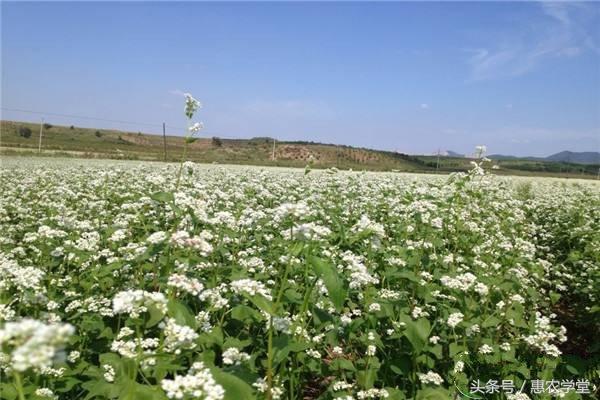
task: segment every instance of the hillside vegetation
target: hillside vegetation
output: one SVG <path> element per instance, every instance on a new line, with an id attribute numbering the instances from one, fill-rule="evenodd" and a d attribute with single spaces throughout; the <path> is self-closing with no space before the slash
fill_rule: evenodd
<path id="1" fill-rule="evenodd" d="M 339 145 L 305 142 L 277 142 L 273 160 L 273 139 L 267 137 L 247 139 L 214 138 L 200 138 L 190 145 L 188 159 L 198 162 L 305 167 L 310 161 L 315 168 L 327 168 L 334 167 L 346 169 L 422 172 L 442 172 L 465 171 L 470 168 L 470 159 L 457 157 L 414 156 L 405 154 Z M 135 132 L 62 126 L 46 124 L 44 128 L 41 156 L 68 156 L 92 158 L 110 158 L 164 161 L 179 161 L 184 144 L 184 137 L 167 135 L 165 144 L 162 136 Z M 500 169 L 493 171 L 500 174 L 533 175 L 552 175 L 582 177 L 597 177 L 598 165 L 582 165 L 512 159 L 496 161 Z M 21 154 L 30 155 L 37 152 L 39 141 L 39 124 L 1 120 L 1 138 L 2 154 Z"/>

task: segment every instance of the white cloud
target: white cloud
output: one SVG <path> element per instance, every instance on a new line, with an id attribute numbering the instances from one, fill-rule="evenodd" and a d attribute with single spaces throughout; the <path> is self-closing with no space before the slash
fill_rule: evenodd
<path id="1" fill-rule="evenodd" d="M 428 104 L 424 103 L 422 103 L 421 105 L 420 103 L 420 108 L 423 109 L 428 109 L 430 108 Z"/>
<path id="2" fill-rule="evenodd" d="M 471 81 L 477 81 L 513 77 L 525 74 L 533 70 L 541 63 L 554 58 L 565 57 L 575 57 L 588 50 L 598 52 L 600 48 L 596 43 L 597 39 L 585 28 L 600 23 L 598 9 L 582 3 L 562 2 L 541 3 L 542 18 L 526 26 L 522 26 L 511 29 L 512 37 L 506 38 L 498 45 L 488 47 L 466 50 L 472 54 L 467 61 L 471 69 Z"/>

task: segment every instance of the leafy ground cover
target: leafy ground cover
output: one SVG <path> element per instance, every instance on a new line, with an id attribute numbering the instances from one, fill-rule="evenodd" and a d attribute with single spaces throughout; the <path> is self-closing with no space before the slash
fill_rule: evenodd
<path id="1" fill-rule="evenodd" d="M 472 393 L 474 399 L 589 398 L 594 394 L 576 394 L 577 382 L 589 381 L 591 393 L 599 377 L 598 302 L 600 286 L 600 186 L 596 182 L 500 177 L 471 172 L 444 176 L 279 169 L 213 166 L 184 163 L 180 178 L 179 164 L 6 159 L 0 169 L 0 388 L 2 399 L 346 399 L 456 399 L 472 391 L 473 381 L 512 381 L 523 393 Z M 532 395 L 533 379 L 561 383 Z"/>

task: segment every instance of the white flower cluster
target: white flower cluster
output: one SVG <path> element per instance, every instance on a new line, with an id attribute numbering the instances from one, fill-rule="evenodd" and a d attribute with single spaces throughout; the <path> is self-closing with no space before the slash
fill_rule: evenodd
<path id="1" fill-rule="evenodd" d="M 58 396 L 54 394 L 54 393 L 51 389 L 45 388 L 38 388 L 40 389 L 36 389 L 35 394 L 40 397 L 58 400 Z"/>
<path id="2" fill-rule="evenodd" d="M 208 232 L 202 232 L 200 235 L 192 237 L 187 231 L 178 231 L 173 233 L 170 239 L 171 243 L 177 246 L 187 248 L 191 248 L 199 251 L 201 255 L 206 256 L 211 253 L 213 249 L 212 245 L 208 241 L 211 237 Z"/>
<path id="3" fill-rule="evenodd" d="M 7 322 L 0 331 L 0 348 L 13 348 L 9 355 L 12 368 L 17 371 L 25 371 L 31 368 L 38 371 L 44 368 L 50 368 L 53 360 L 60 348 L 66 344 L 69 338 L 75 331 L 74 327 L 69 324 L 59 323 L 48 324 L 34 319 L 24 319 L 17 322 Z"/>
<path id="4" fill-rule="evenodd" d="M 430 371 L 425 374 L 421 373 L 417 374 L 419 379 L 423 384 L 427 384 L 440 385 L 444 382 L 443 378 L 438 374 L 432 371 Z"/>
<path id="5" fill-rule="evenodd" d="M 258 378 L 257 380 L 252 386 L 256 388 L 258 392 L 262 393 L 266 393 L 268 390 L 268 385 L 267 381 L 263 378 Z M 271 389 L 271 398 L 274 400 L 280 400 L 284 392 L 282 388 L 281 387 L 277 385 L 273 385 Z"/>
<path id="6" fill-rule="evenodd" d="M 535 326 L 536 332 L 535 334 L 523 337 L 523 339 L 527 344 L 544 353 L 552 357 L 559 357 L 562 353 L 556 345 L 549 342 L 556 340 L 563 342 L 567 339 L 565 335 L 566 331 L 565 327 L 560 328 L 559 334 L 553 333 L 549 318 L 544 316 L 540 312 L 536 312 Z"/>
<path id="7" fill-rule="evenodd" d="M 282 236 L 286 239 L 291 239 L 292 234 L 295 239 L 304 240 L 313 240 L 317 241 L 327 237 L 327 236 L 331 235 L 331 230 L 324 226 L 317 224 L 313 222 L 308 222 L 310 223 L 306 223 L 294 226 L 291 231 L 286 229 L 282 232 Z"/>
<path id="8" fill-rule="evenodd" d="M 310 210 L 306 203 L 301 201 L 297 203 L 284 203 L 278 206 L 274 211 L 274 217 L 276 221 L 280 221 L 286 217 L 291 216 L 295 218 L 300 218 L 310 214 Z"/>
<path id="9" fill-rule="evenodd" d="M 225 350 L 222 354 L 223 364 L 228 365 L 238 365 L 250 359 L 250 355 L 246 353 L 241 351 L 238 348 L 232 347 Z"/>
<path id="10" fill-rule="evenodd" d="M 158 231 L 153 233 L 145 240 L 149 243 L 152 244 L 158 244 L 164 242 L 167 238 L 168 237 L 166 233 L 162 231 Z"/>
<path id="11" fill-rule="evenodd" d="M 200 336 L 193 329 L 185 325 L 180 325 L 176 323 L 175 319 L 168 318 L 164 327 L 165 340 L 164 341 L 164 349 L 168 352 L 173 352 L 177 354 L 181 353 L 181 349 L 192 349 L 196 347 L 195 340 Z"/>
<path id="12" fill-rule="evenodd" d="M 361 257 L 355 255 L 349 251 L 348 251 L 343 254 L 342 260 L 347 264 L 346 269 L 350 271 L 350 282 L 349 284 L 350 288 L 354 289 L 363 287 L 369 284 L 375 284 L 379 283 L 379 279 L 371 274 L 368 270 Z"/>
<path id="13" fill-rule="evenodd" d="M 251 279 L 240 279 L 231 282 L 230 287 L 233 292 L 237 294 L 247 294 L 253 296 L 258 294 L 263 296 L 269 300 L 273 300 L 269 290 L 267 288 L 264 283 Z"/>
<path id="14" fill-rule="evenodd" d="M 383 225 L 379 223 L 370 220 L 368 216 L 362 215 L 361 217 L 351 229 L 351 231 L 359 233 L 369 233 L 376 236 L 380 238 L 385 238 L 385 230 Z"/>
<path id="15" fill-rule="evenodd" d="M 126 313 L 135 318 L 139 317 L 141 313 L 148 311 L 148 307 L 154 306 L 163 313 L 166 313 L 167 309 L 167 300 L 163 293 L 157 292 L 149 292 L 141 290 L 129 290 L 127 291 L 122 291 L 116 294 L 113 299 L 113 313 L 118 314 Z"/>
<path id="16" fill-rule="evenodd" d="M 357 398 L 361 400 L 368 399 L 381 398 L 385 398 L 389 397 L 389 392 L 384 389 L 372 388 L 370 389 L 357 392 Z"/>
<path id="17" fill-rule="evenodd" d="M 443 285 L 452 289 L 457 289 L 462 291 L 466 291 L 472 287 L 477 281 L 477 277 L 471 273 L 468 272 L 457 276 L 453 278 L 448 276 L 443 276 L 439 279 Z"/>
<path id="18" fill-rule="evenodd" d="M 455 328 L 459 323 L 463 321 L 464 316 L 461 312 L 457 312 L 449 315 L 447 322 L 448 326 L 452 327 L 450 328 Z"/>
<path id="19" fill-rule="evenodd" d="M 194 278 L 190 278 L 180 274 L 173 274 L 169 276 L 167 284 L 168 286 L 173 287 L 182 291 L 190 294 L 194 296 L 199 296 L 204 289 L 203 284 L 198 280 Z"/>
<path id="20" fill-rule="evenodd" d="M 174 379 L 162 379 L 161 386 L 169 399 L 182 399 L 187 398 L 209 400 L 221 400 L 225 397 L 225 392 L 222 386 L 217 383 L 214 378 L 209 369 L 206 368 L 202 362 L 195 362 L 186 375 L 182 376 L 176 375 Z"/>

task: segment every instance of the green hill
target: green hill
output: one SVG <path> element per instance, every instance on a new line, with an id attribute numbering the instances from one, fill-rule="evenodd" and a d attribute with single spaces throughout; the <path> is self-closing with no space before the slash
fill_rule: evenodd
<path id="1" fill-rule="evenodd" d="M 439 162 L 436 156 L 411 156 L 405 154 L 339 145 L 297 141 L 291 142 L 276 142 L 274 160 L 273 155 L 273 139 L 265 137 L 248 139 L 200 138 L 189 145 L 187 159 L 199 162 L 304 167 L 311 160 L 315 168 L 337 167 L 343 169 L 441 173 L 470 169 L 469 159 L 456 157 L 441 157 Z M 185 140 L 179 136 L 167 136 L 165 145 L 162 136 L 135 132 L 50 125 L 46 124 L 43 131 L 41 156 L 65 156 L 91 158 L 107 158 L 164 161 L 176 161 L 180 159 Z M 596 177 L 599 166 L 549 162 L 536 162 L 518 159 L 495 161 L 501 168 L 493 171 L 502 174 Z M 39 134 L 39 124 L 11 121 L 0 121 L 0 144 L 3 155 L 27 155 L 38 154 Z"/>

